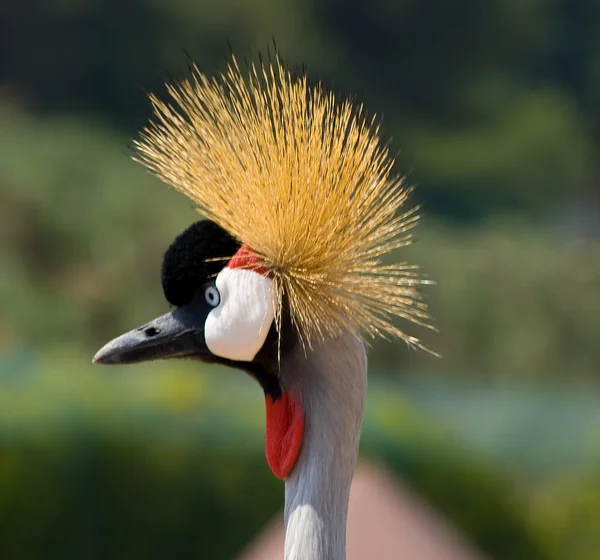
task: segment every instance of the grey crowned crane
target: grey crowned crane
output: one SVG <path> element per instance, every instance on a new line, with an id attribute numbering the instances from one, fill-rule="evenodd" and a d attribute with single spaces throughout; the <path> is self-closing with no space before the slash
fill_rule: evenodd
<path id="1" fill-rule="evenodd" d="M 189 79 L 168 86 L 169 104 L 151 96 L 155 115 L 136 143 L 136 158 L 162 180 L 190 198 L 205 218 L 181 233 L 166 251 L 162 268 L 162 285 L 166 299 L 175 309 L 107 343 L 93 358 L 97 364 L 122 364 L 169 358 L 191 358 L 238 368 L 254 377 L 264 390 L 266 405 L 266 459 L 274 474 L 285 481 L 285 560 L 344 560 L 346 523 L 350 486 L 357 458 L 367 382 L 367 362 L 363 338 L 387 336 L 421 348 L 419 341 L 400 330 L 393 321 L 398 317 L 427 327 L 428 314 L 417 288 L 423 283 L 415 266 L 406 263 L 384 264 L 382 256 L 411 242 L 410 231 L 418 219 L 416 208 L 405 209 L 410 191 L 392 171 L 394 160 L 380 138 L 378 125 L 365 116 L 363 109 L 288 71 L 276 55 L 272 61 L 252 64 L 243 72 L 233 56 L 224 74 L 209 79 L 194 65 Z"/>

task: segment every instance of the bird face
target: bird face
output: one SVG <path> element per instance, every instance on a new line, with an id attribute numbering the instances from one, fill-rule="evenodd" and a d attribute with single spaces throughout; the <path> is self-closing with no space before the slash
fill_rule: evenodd
<path id="1" fill-rule="evenodd" d="M 277 333 L 274 324 L 276 305 L 272 279 L 251 252 L 213 222 L 202 221 L 194 224 L 177 237 L 165 254 L 162 269 L 162 285 L 166 299 L 176 309 L 110 341 L 98 351 L 92 361 L 102 364 L 127 364 L 168 358 L 196 358 L 208 363 L 218 363 L 245 371 L 259 382 L 265 394 L 267 415 L 265 448 L 267 460 L 274 474 L 283 480 L 290 473 L 299 455 L 304 433 L 304 410 L 299 398 L 282 387 L 279 372 L 280 360 L 291 352 L 297 340 L 290 322 L 283 313 L 281 333 Z"/>
<path id="2" fill-rule="evenodd" d="M 111 364 L 126 364 L 166 358 L 195 358 L 208 362 L 233 366 L 246 370 L 259 380 L 264 387 L 266 376 L 274 374 L 273 323 L 276 305 L 272 281 L 253 256 L 224 230 L 210 220 L 195 223 L 178 236 L 165 253 L 162 269 L 162 285 L 166 299 L 175 309 L 113 340 L 100 349 L 94 358 L 94 363 Z"/>

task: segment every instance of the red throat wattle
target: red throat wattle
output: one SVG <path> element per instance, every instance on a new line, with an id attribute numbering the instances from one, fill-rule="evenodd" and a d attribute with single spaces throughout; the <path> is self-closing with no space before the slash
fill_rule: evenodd
<path id="1" fill-rule="evenodd" d="M 273 473 L 280 479 L 285 479 L 291 472 L 296 462 L 301 448 L 304 431 L 304 413 L 299 399 L 293 394 L 288 391 L 283 391 L 281 397 L 275 401 L 270 395 L 266 395 L 266 433 L 265 448 L 267 461 Z"/>
<path id="2" fill-rule="evenodd" d="M 273 473 L 280 479 L 285 479 L 291 472 L 296 462 L 301 448 L 304 431 L 304 412 L 299 398 L 291 392 L 282 390 L 281 396 L 275 400 L 271 395 L 266 395 L 266 431 L 265 448 L 267 461 Z M 246 269 L 271 279 L 270 272 L 246 244 L 242 246 L 226 265 L 231 269 Z"/>

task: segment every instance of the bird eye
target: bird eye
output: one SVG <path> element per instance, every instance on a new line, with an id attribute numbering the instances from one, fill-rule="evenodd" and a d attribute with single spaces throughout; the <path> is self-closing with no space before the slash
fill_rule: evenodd
<path id="1" fill-rule="evenodd" d="M 207 302 L 210 306 L 215 307 L 219 305 L 220 301 L 220 294 L 217 288 L 213 285 L 208 285 L 205 289 L 205 298 Z"/>

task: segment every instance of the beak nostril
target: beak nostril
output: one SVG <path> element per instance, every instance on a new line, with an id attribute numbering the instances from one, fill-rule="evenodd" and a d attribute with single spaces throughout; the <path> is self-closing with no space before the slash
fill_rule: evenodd
<path id="1" fill-rule="evenodd" d="M 160 331 L 158 328 L 154 327 L 147 327 L 149 328 L 145 329 L 144 334 L 148 337 L 152 337 L 157 335 L 161 332 Z"/>

